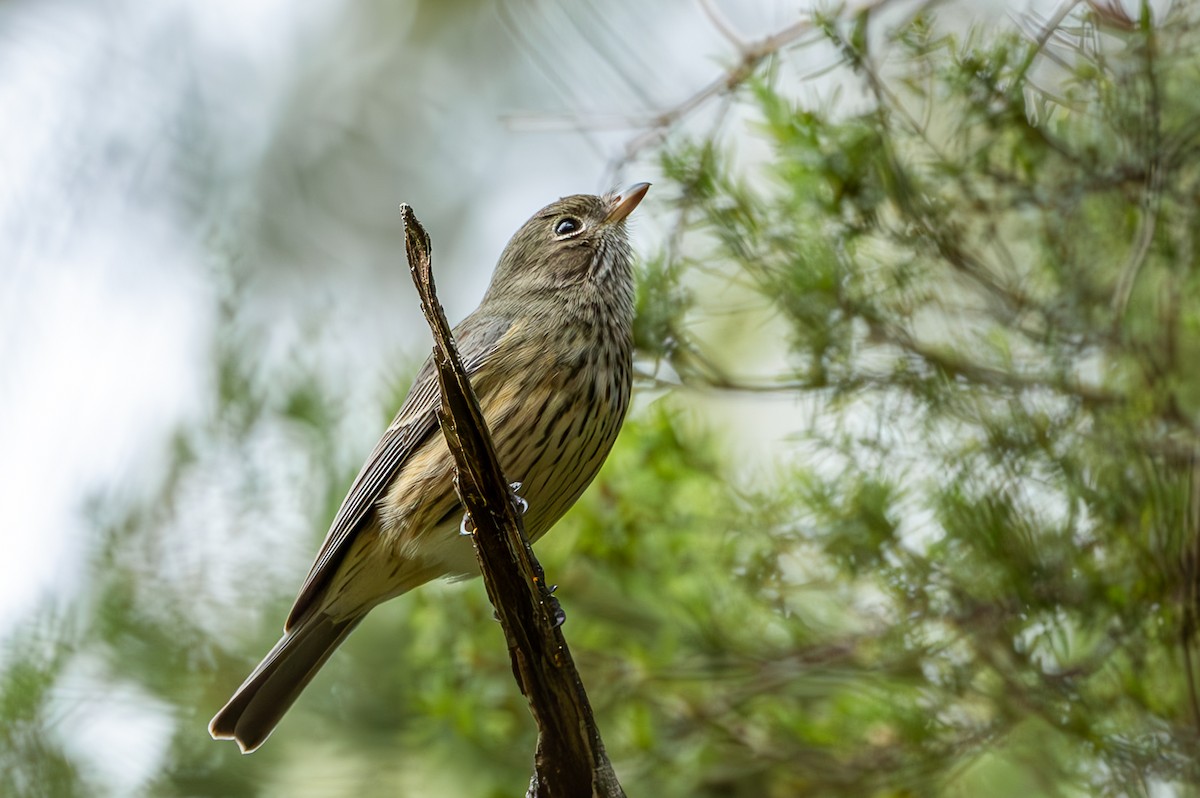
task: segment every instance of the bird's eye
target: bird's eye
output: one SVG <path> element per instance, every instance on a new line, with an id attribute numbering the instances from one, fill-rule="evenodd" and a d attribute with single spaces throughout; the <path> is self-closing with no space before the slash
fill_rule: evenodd
<path id="1" fill-rule="evenodd" d="M 582 224 L 579 220 L 572 217 L 565 217 L 557 222 L 554 228 L 555 235 L 564 236 L 577 232 L 582 228 Z"/>

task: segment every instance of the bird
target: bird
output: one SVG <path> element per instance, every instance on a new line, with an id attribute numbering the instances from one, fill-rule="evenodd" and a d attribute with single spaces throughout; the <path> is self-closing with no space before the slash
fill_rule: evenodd
<path id="1" fill-rule="evenodd" d="M 534 542 L 549 530 L 580 497 L 611 450 L 628 409 L 632 385 L 634 278 L 626 220 L 647 193 L 650 183 L 637 183 L 622 191 L 601 195 L 578 194 L 560 198 L 531 216 L 506 244 L 480 305 L 452 329 L 457 346 L 488 425 L 506 478 L 519 487 L 527 536 Z M 354 480 L 334 519 L 286 620 L 282 637 L 209 723 L 212 738 L 235 740 L 243 754 L 259 748 L 331 654 L 375 606 L 439 577 L 461 578 L 479 574 L 471 539 L 461 533 L 463 510 L 453 484 L 454 463 L 436 419 L 441 396 L 431 356 L 419 371 L 401 407 Z"/>

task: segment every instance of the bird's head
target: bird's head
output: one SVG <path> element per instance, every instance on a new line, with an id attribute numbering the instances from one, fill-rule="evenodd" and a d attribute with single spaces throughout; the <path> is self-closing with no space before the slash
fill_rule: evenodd
<path id="1" fill-rule="evenodd" d="M 638 183 L 621 192 L 600 196 L 579 194 L 562 198 L 537 212 L 515 233 L 502 254 L 485 299 L 545 296 L 552 292 L 577 288 L 602 287 L 614 279 L 629 284 L 631 255 L 627 238 L 625 220 L 641 201 L 650 187 L 650 183 Z"/>

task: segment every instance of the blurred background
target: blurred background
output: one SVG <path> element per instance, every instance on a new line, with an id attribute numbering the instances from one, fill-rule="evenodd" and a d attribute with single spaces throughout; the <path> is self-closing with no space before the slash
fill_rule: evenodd
<path id="1" fill-rule="evenodd" d="M 744 0 L 356 2 L 0 1 L 0 489 L 6 556 L 0 559 L 0 794 L 25 796 L 514 795 L 528 782 L 535 734 L 480 582 L 431 585 L 374 613 L 319 676 L 264 748 L 249 758 L 208 738 L 205 724 L 273 642 L 335 509 L 431 346 L 405 264 L 397 206 L 409 202 L 432 235 L 440 295 L 453 322 L 476 306 L 507 237 L 538 208 L 562 195 L 655 183 L 631 224 L 639 265 L 639 385 L 627 428 L 597 483 L 538 550 L 568 612 L 567 630 L 618 774 L 630 795 L 1196 795 L 1199 710 L 1192 672 L 1197 531 L 1197 289 L 1196 17 L 1186 3 L 857 3 L 845 7 Z"/>

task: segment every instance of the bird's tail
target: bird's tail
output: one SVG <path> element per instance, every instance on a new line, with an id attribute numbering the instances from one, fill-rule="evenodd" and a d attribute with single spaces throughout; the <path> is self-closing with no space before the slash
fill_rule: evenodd
<path id="1" fill-rule="evenodd" d="M 244 754 L 254 751 L 264 742 L 305 687 L 337 647 L 365 615 L 361 615 L 342 620 L 333 620 L 327 615 L 317 613 L 304 620 L 283 636 L 209 724 L 209 731 L 214 739 L 234 739 Z"/>

